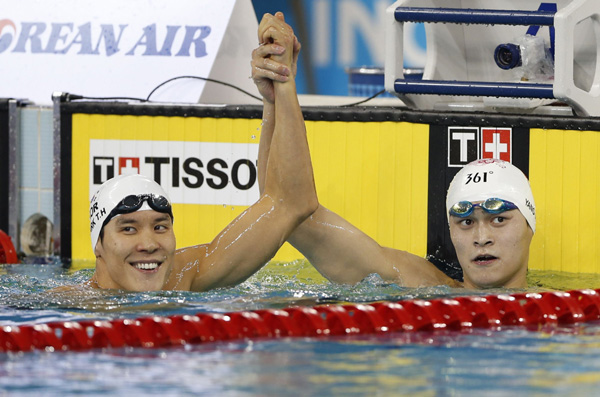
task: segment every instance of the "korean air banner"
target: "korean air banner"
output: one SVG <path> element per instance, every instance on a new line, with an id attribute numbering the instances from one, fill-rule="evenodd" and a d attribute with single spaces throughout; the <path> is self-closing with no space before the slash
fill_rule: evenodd
<path id="1" fill-rule="evenodd" d="M 154 88 L 162 82 L 178 76 L 190 75 L 223 80 L 255 94 L 256 90 L 249 76 L 251 51 L 256 45 L 257 20 L 250 0 L 127 0 L 106 0 L 102 1 L 82 0 L 62 0 L 58 2 L 39 0 L 0 0 L 0 97 L 26 98 L 37 103 L 51 103 L 52 92 L 59 91 L 93 97 L 133 97 L 146 98 Z M 199 80 L 181 79 L 166 85 L 149 98 L 161 102 L 252 103 L 256 101 L 234 90 Z"/>

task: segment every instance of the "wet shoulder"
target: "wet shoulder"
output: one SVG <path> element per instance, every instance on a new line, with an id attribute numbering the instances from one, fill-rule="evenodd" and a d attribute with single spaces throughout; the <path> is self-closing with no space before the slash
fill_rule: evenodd
<path id="1" fill-rule="evenodd" d="M 386 248 L 386 257 L 396 267 L 402 281 L 403 286 L 410 287 L 435 286 L 442 285 L 447 285 L 453 287 L 461 287 L 460 283 L 446 275 L 433 264 L 422 257 L 409 252 L 390 248 Z"/>
<path id="2" fill-rule="evenodd" d="M 187 247 L 176 250 L 172 269 L 164 289 L 171 290 L 190 290 L 192 284 L 195 278 L 198 277 L 204 267 L 204 261 L 208 254 L 208 244 L 203 244 L 199 245 Z"/>

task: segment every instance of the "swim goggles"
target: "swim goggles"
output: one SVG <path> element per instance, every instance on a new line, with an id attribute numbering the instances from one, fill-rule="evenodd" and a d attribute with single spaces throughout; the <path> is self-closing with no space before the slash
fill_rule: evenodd
<path id="1" fill-rule="evenodd" d="M 468 201 L 461 201 L 455 204 L 450 208 L 449 213 L 452 216 L 463 218 L 471 215 L 476 207 L 481 207 L 485 211 L 492 214 L 496 214 L 511 210 L 518 209 L 518 207 L 512 202 L 496 198 L 490 198 L 481 203 L 472 203 Z"/>
<path id="2" fill-rule="evenodd" d="M 146 201 L 152 210 L 170 215 L 171 219 L 174 219 L 171 205 L 166 197 L 152 194 L 141 194 L 139 195 L 130 195 L 121 200 L 109 214 L 103 223 L 102 227 L 104 227 L 112 218 L 122 214 L 132 213 L 138 210 L 142 207 L 144 201 Z"/>

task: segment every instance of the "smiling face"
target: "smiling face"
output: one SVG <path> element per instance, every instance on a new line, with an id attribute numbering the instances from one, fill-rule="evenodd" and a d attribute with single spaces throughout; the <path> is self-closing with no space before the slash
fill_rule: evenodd
<path id="1" fill-rule="evenodd" d="M 464 286 L 468 288 L 493 288 L 497 287 L 514 288 L 520 288 L 528 286 L 526 280 L 529 249 L 533 233 L 526 220 L 519 210 L 512 210 L 497 214 L 491 214 L 484 211 L 480 208 L 476 208 L 470 216 L 463 218 L 450 216 L 450 230 L 451 238 L 464 274 Z"/>
<path id="2" fill-rule="evenodd" d="M 103 238 L 97 242 L 95 251 L 96 257 L 96 271 L 94 277 L 100 288 L 119 289 L 133 291 L 153 291 L 162 289 L 171 271 L 176 244 L 171 217 L 167 214 L 149 210 L 144 210 L 118 216 L 114 218 L 104 227 Z"/>

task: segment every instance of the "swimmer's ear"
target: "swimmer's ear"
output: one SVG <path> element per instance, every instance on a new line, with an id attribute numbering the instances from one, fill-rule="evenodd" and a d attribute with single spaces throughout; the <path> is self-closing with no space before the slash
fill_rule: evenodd
<path id="1" fill-rule="evenodd" d="M 101 239 L 99 239 L 97 243 L 95 248 L 94 249 L 94 254 L 96 258 L 97 259 L 102 257 L 101 253 L 99 252 L 102 250 L 98 249 L 102 246 Z"/>
<path id="2" fill-rule="evenodd" d="M 102 245 L 104 234 L 104 229 L 103 227 L 100 231 L 98 241 L 97 239 L 96 245 L 94 249 L 94 254 L 96 258 L 100 258 L 101 256 L 98 252 L 98 247 Z"/>

